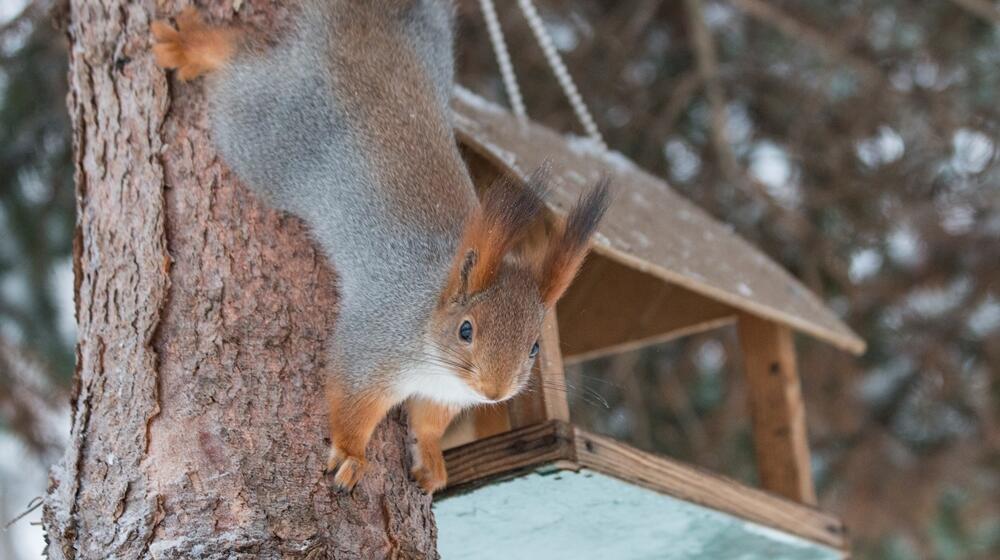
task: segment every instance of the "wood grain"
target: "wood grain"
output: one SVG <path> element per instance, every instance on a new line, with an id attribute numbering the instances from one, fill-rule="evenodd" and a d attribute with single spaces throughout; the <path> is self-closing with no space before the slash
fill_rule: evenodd
<path id="1" fill-rule="evenodd" d="M 567 423 L 552 421 L 518 429 L 445 451 L 445 456 L 449 478 L 448 487 L 440 496 L 463 491 L 522 470 L 563 460 L 572 462 L 575 455 L 573 427 Z"/>
<path id="2" fill-rule="evenodd" d="M 749 403 L 758 474 L 763 488 L 792 500 L 808 504 L 816 504 L 816 496 L 812 478 L 804 407 L 796 363 L 793 335 L 787 327 L 748 315 L 740 317 L 738 329 L 748 385 Z"/>
<path id="3" fill-rule="evenodd" d="M 640 451 L 606 437 L 595 435 L 566 423 L 553 421 L 509 432 L 447 451 L 445 455 L 450 477 L 449 487 L 440 497 L 467 491 L 491 482 L 541 468 L 591 469 L 644 487 L 838 549 L 845 549 L 847 544 L 844 526 L 837 518 L 808 506 L 792 502 L 772 494 L 744 486 L 732 480 L 662 457 Z"/>

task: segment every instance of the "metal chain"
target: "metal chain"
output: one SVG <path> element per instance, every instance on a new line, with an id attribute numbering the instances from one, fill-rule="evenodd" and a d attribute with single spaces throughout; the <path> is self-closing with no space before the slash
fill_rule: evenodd
<path id="1" fill-rule="evenodd" d="M 558 53 L 532 1 L 528 0 L 518 0 L 518 4 L 538 42 L 552 71 L 563 90 L 571 106 L 584 129 L 589 137 L 603 148 L 607 147 L 595 122 L 566 67 Z"/>
<path id="2" fill-rule="evenodd" d="M 513 112 L 520 121 L 524 122 L 526 118 L 526 110 L 504 37 L 495 8 L 493 0 L 480 0 L 480 5 L 490 39 L 498 64 L 506 92 Z"/>

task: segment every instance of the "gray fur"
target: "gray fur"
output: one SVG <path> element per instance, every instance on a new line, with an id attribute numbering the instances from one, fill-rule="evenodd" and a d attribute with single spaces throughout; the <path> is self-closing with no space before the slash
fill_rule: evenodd
<path id="1" fill-rule="evenodd" d="M 344 373 L 350 386 L 359 388 L 374 376 L 387 375 L 420 353 L 426 323 L 441 293 L 465 220 L 477 203 L 473 187 L 450 134 L 448 102 L 453 80 L 452 10 L 449 0 L 307 0 L 292 29 L 274 46 L 264 47 L 248 41 L 228 64 L 209 77 L 208 85 L 214 138 L 225 160 L 248 187 L 265 200 L 304 219 L 338 271 L 342 306 L 330 350 L 334 367 Z M 396 62 L 415 53 L 422 71 L 392 75 Z M 345 56 L 363 57 L 343 70 Z M 384 93 L 373 98 L 371 91 Z"/>

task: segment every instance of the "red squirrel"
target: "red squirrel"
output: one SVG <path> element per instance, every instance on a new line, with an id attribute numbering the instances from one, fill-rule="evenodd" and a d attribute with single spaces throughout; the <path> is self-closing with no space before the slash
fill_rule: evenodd
<path id="1" fill-rule="evenodd" d="M 192 7 L 176 17 L 177 28 L 161 20 L 152 24 L 155 62 L 187 81 L 205 75 L 212 137 L 225 162 L 254 193 L 276 207 L 302 217 L 338 272 L 342 308 L 327 347 L 330 372 L 327 383 L 331 445 L 327 467 L 340 489 L 352 489 L 366 470 L 365 450 L 373 430 L 392 407 L 404 402 L 416 443 L 412 449 L 413 477 L 427 493 L 443 487 L 447 481 L 440 439 L 452 418 L 464 408 L 507 400 L 527 384 L 535 358 L 543 318 L 567 288 L 588 251 L 589 240 L 610 203 L 606 180 L 585 195 L 551 236 L 541 258 L 530 259 L 512 248 L 544 211 L 545 172 L 536 172 L 525 186 L 498 180 L 479 199 L 456 145 L 448 104 L 453 86 L 453 8 L 449 0 L 303 0 L 290 27 L 275 41 L 265 41 L 239 26 L 209 26 Z"/>

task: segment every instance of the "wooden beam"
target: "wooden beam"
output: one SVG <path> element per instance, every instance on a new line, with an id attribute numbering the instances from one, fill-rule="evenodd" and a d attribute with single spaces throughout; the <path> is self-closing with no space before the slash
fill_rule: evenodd
<path id="1" fill-rule="evenodd" d="M 448 489 L 437 497 L 458 491 L 465 491 L 494 480 L 498 477 L 508 476 L 524 469 L 557 462 L 571 461 L 574 455 L 573 427 L 566 423 L 552 421 L 510 431 L 444 451 L 448 475 Z"/>
<path id="2" fill-rule="evenodd" d="M 555 309 L 548 312 L 545 318 L 540 339 L 540 349 L 530 383 L 526 390 L 510 401 L 507 406 L 511 428 L 517 428 L 554 420 L 569 421 L 570 416 L 567 395 L 567 389 L 559 338 L 558 322 Z"/>
<path id="3" fill-rule="evenodd" d="M 567 423 L 553 421 L 515 430 L 446 451 L 445 458 L 449 476 L 448 488 L 434 497 L 438 499 L 465 492 L 498 480 L 508 479 L 527 472 L 548 471 L 554 469 L 589 469 L 690 502 L 842 550 L 847 548 L 846 532 L 842 523 L 834 516 L 772 494 L 744 486 L 730 479 L 662 457 L 635 449 L 606 437 L 595 435 Z"/>
<path id="4" fill-rule="evenodd" d="M 810 507 L 797 504 L 765 492 L 747 487 L 733 480 L 675 461 L 633 448 L 609 438 L 589 433 L 577 427 L 575 432 L 576 462 L 581 466 L 694 503 L 801 536 L 805 538 L 841 549 L 846 547 L 845 529 L 839 519 Z"/>
<path id="5" fill-rule="evenodd" d="M 722 328 L 734 324 L 737 320 L 735 314 L 727 315 L 682 327 L 645 338 L 639 338 L 586 353 L 564 354 L 564 365 L 573 365 L 603 357 L 621 354 L 637 350 L 645 347 L 672 341 L 697 334 Z"/>
<path id="6" fill-rule="evenodd" d="M 796 364 L 793 336 L 789 328 L 749 315 L 741 315 L 738 327 L 749 391 L 749 403 L 759 478 L 763 488 L 792 500 L 807 504 L 816 504 L 816 497 L 811 472 L 804 406 Z"/>

